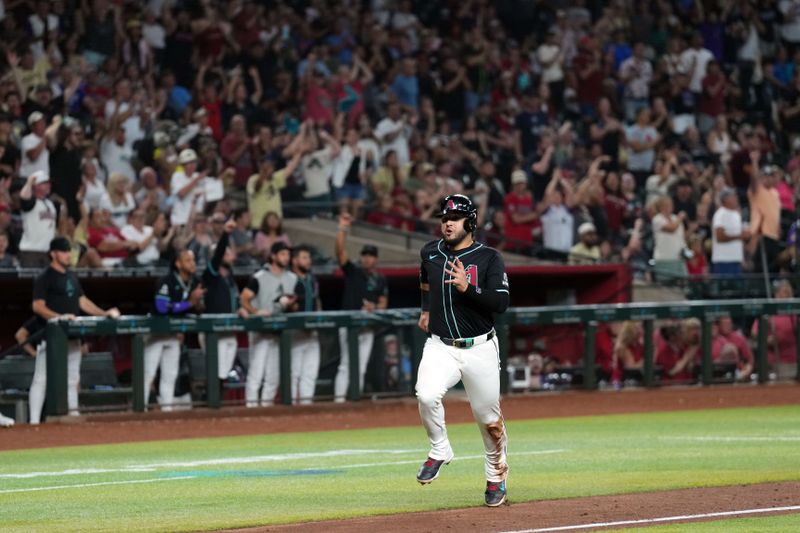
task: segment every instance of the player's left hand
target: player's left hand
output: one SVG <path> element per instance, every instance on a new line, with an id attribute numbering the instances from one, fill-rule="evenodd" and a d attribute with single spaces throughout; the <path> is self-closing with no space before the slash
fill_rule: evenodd
<path id="1" fill-rule="evenodd" d="M 114 307 L 115 308 L 108 309 L 106 312 L 106 317 L 113 319 L 118 319 L 121 315 L 120 310 L 119 312 L 118 308 Z"/>
<path id="2" fill-rule="evenodd" d="M 462 293 L 466 291 L 468 287 L 468 283 L 467 274 L 463 264 L 458 258 L 454 258 L 454 261 L 448 261 L 447 263 L 451 269 L 445 269 L 445 273 L 451 276 L 450 279 L 445 280 L 445 283 L 453 284 L 458 291 Z"/>

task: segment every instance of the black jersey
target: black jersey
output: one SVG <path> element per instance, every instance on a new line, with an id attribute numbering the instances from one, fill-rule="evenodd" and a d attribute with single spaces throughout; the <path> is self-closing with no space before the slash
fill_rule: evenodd
<path id="1" fill-rule="evenodd" d="M 204 298 L 205 306 L 205 312 L 212 313 L 236 313 L 239 307 L 239 290 L 233 275 L 229 270 L 226 274 L 220 273 L 225 251 L 229 243 L 229 235 L 226 231 L 221 237 L 217 244 L 215 251 L 202 276 L 202 283 L 206 291 Z"/>
<path id="2" fill-rule="evenodd" d="M 348 260 L 341 267 L 345 277 L 344 290 L 342 301 L 342 310 L 354 310 L 362 308 L 365 300 L 376 304 L 381 296 L 388 296 L 388 289 L 386 278 L 380 273 L 376 271 L 368 273 L 361 267 Z"/>
<path id="3" fill-rule="evenodd" d="M 188 313 L 193 307 L 189 300 L 190 294 L 199 284 L 199 278 L 194 274 L 189 278 L 188 282 L 184 282 L 177 271 L 171 270 L 169 274 L 165 276 L 158 281 L 153 310 L 157 314 L 167 315 L 166 314 L 180 315 Z"/>
<path id="4" fill-rule="evenodd" d="M 34 300 L 44 300 L 47 308 L 58 314 L 73 314 L 77 316 L 81 314 L 80 303 L 80 297 L 84 295 L 81 285 L 75 273 L 67 269 L 63 274 L 49 266 L 34 280 L 33 295 Z"/>
<path id="5" fill-rule="evenodd" d="M 429 285 L 428 303 L 429 307 L 429 332 L 438 336 L 451 339 L 476 337 L 488 333 L 494 326 L 494 314 L 504 312 L 509 304 L 509 288 L 502 255 L 494 249 L 479 243 L 474 243 L 467 248 L 454 252 L 450 251 L 443 240 L 428 242 L 421 250 L 420 283 Z M 444 271 L 451 268 L 446 263 L 457 257 L 462 262 L 467 273 L 469 285 L 465 292 L 461 293 L 451 284 L 444 283 L 450 276 Z"/>

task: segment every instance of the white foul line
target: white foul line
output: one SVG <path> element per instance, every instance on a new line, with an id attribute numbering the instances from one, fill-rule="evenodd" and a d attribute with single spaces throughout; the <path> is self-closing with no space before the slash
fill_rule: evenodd
<path id="1" fill-rule="evenodd" d="M 748 509 L 737 511 L 717 512 L 692 515 L 686 515 L 663 517 L 648 519 L 632 520 L 564 526 L 519 530 L 502 532 L 505 533 L 537 533 L 565 531 L 606 527 L 610 527 L 657 523 L 664 522 L 691 520 L 737 516 L 751 514 L 770 513 L 792 511 L 800 511 L 800 505 L 791 506 L 753 509 Z"/>
<path id="2" fill-rule="evenodd" d="M 77 488 L 86 488 L 100 486 L 114 485 L 135 484 L 150 483 L 164 481 L 169 481 L 191 479 L 197 477 L 189 475 L 190 476 L 185 476 L 165 478 L 157 478 L 138 480 L 103 482 L 84 484 L 79 484 L 41 487 L 13 489 L 0 490 L 0 494 L 7 493 L 15 493 L 41 491 Z"/>
<path id="3" fill-rule="evenodd" d="M 774 436 L 770 437 L 760 436 L 665 436 L 658 439 L 663 440 L 675 440 L 688 441 L 711 442 L 796 442 L 800 441 L 800 436 Z"/>

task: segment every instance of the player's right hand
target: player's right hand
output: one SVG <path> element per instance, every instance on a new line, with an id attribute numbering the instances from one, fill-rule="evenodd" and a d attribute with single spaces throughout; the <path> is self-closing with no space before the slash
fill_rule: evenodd
<path id="1" fill-rule="evenodd" d="M 349 213 L 345 212 L 340 215 L 339 220 L 339 225 L 340 229 L 346 229 L 350 227 L 352 221 L 352 217 Z"/>
<path id="2" fill-rule="evenodd" d="M 71 313 L 65 313 L 67 314 L 62 314 L 57 317 L 58 320 L 74 320 L 76 319 L 76 315 Z"/>
<path id="3" fill-rule="evenodd" d="M 428 328 L 429 320 L 429 312 L 422 312 L 419 319 L 418 323 L 418 327 L 427 334 L 429 332 Z"/>

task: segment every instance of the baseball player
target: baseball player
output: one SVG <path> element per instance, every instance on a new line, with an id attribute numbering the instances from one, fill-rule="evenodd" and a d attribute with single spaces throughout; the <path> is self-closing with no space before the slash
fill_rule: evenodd
<path id="1" fill-rule="evenodd" d="M 196 275 L 196 263 L 193 251 L 184 249 L 177 253 L 169 273 L 158 281 L 154 300 L 153 313 L 160 315 L 184 315 L 191 311 L 201 311 L 205 292 Z M 170 334 L 149 335 L 145 344 L 144 356 L 145 360 L 144 369 L 144 401 L 147 406 L 150 390 L 157 371 L 160 367 L 160 376 L 158 401 L 163 411 L 171 411 L 174 400 L 176 380 L 179 372 L 181 345 L 181 337 Z"/>
<path id="2" fill-rule="evenodd" d="M 230 220 L 224 224 L 224 231 L 216 245 L 214 252 L 202 276 L 202 284 L 205 289 L 205 311 L 209 313 L 222 314 L 239 313 L 244 317 L 246 312 L 239 307 L 239 290 L 233 275 L 233 264 L 236 259 L 236 253 L 233 247 L 229 245 L 230 235 L 236 227 L 236 221 Z M 236 333 L 226 333 L 218 335 L 218 376 L 221 380 L 227 378 L 235 359 L 238 345 Z"/>
<path id="3" fill-rule="evenodd" d="M 320 362 L 320 348 L 317 330 L 294 330 L 292 341 L 291 383 L 293 403 L 306 404 L 312 403 L 315 392 L 317 378 Z M 317 280 L 311 272 L 311 256 L 310 251 L 307 247 L 300 245 L 291 250 L 292 271 L 297 277 L 297 284 L 294 292 L 298 296 L 293 310 L 304 312 L 321 311 L 321 303 L 319 297 L 319 286 Z"/>
<path id="4" fill-rule="evenodd" d="M 388 290 L 385 277 L 377 271 L 378 249 L 375 245 L 365 245 L 361 251 L 360 264 L 356 265 L 348 258 L 345 248 L 346 235 L 349 230 L 352 218 L 347 212 L 339 217 L 339 229 L 335 244 L 335 251 L 337 259 L 345 277 L 344 289 L 342 299 L 342 310 L 360 310 L 369 312 L 388 308 Z M 335 402 L 344 402 L 349 382 L 349 353 L 346 328 L 339 328 L 341 358 L 334 384 Z M 374 341 L 374 331 L 365 328 L 358 334 L 359 370 L 359 391 L 363 391 L 364 377 Z"/>
<path id="5" fill-rule="evenodd" d="M 265 265 L 251 277 L 241 296 L 241 305 L 249 315 L 269 316 L 291 310 L 297 299 L 294 292 L 298 277 L 288 270 L 290 259 L 290 248 L 284 243 L 280 241 L 272 244 L 269 265 Z M 249 336 L 250 349 L 248 370 L 245 393 L 247 407 L 255 407 L 259 405 L 259 389 L 261 389 L 260 400 L 262 406 L 271 405 L 277 392 L 280 379 L 279 339 L 275 334 L 259 332 L 251 332 Z"/>
<path id="6" fill-rule="evenodd" d="M 50 264 L 34 281 L 32 310 L 43 323 L 52 319 L 70 320 L 83 313 L 93 316 L 117 318 L 121 315 L 116 307 L 105 311 L 100 308 L 85 296 L 77 276 L 69 269 L 71 258 L 71 244 L 64 236 L 52 239 L 49 246 Z M 30 413 L 30 424 L 39 424 L 45 395 L 47 375 L 45 342 L 41 342 L 37 351 L 34 375 L 29 393 Z M 69 415 L 78 415 L 78 388 L 80 376 L 80 362 L 81 358 L 80 339 L 68 339 L 68 385 L 67 394 Z"/>
<path id="7" fill-rule="evenodd" d="M 486 485 L 485 504 L 494 508 L 506 502 L 506 481 L 508 470 L 506 459 L 507 436 L 500 406 L 499 348 L 494 327 L 494 314 L 505 312 L 509 302 L 509 290 L 503 259 L 497 251 L 474 241 L 472 235 L 476 228 L 477 211 L 468 197 L 455 193 L 443 199 L 440 208 L 442 239 L 428 243 L 421 249 L 420 283 L 422 300 L 419 327 L 430 335 L 424 346 L 416 387 L 421 419 L 431 443 L 431 451 L 417 474 L 417 481 L 424 485 L 437 479 L 441 465 L 450 463 L 454 456 L 447 434 L 442 400 L 447 390 L 462 381 L 484 441 Z"/>

